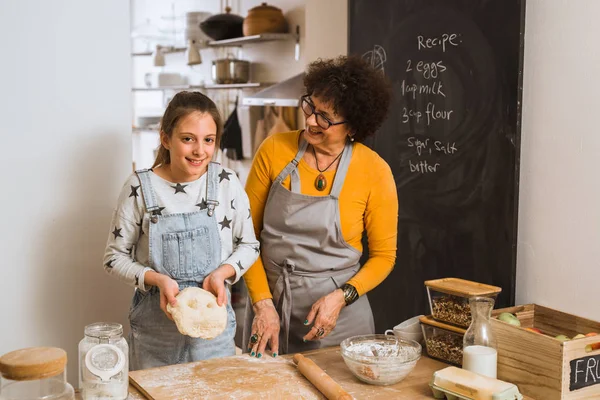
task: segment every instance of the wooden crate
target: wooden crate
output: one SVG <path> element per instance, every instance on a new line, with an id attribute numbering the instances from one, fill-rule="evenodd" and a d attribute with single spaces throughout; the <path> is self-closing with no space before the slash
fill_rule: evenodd
<path id="1" fill-rule="evenodd" d="M 521 393 L 540 400 L 600 399 L 600 349 L 590 351 L 590 346 L 600 342 L 600 323 L 538 305 L 531 304 L 495 310 L 492 314 L 492 327 L 498 342 L 498 379 L 516 384 Z M 516 315 L 521 322 L 521 328 L 495 319 L 501 312 L 509 312 Z M 599 335 L 562 342 L 553 337 L 563 334 L 571 338 L 578 334 L 585 334 L 596 331 Z M 539 328 L 544 334 L 529 331 L 524 328 Z"/>

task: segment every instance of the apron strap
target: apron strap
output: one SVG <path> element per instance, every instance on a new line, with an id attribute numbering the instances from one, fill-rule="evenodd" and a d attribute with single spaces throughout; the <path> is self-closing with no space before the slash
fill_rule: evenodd
<path id="1" fill-rule="evenodd" d="M 207 174 L 206 187 L 206 201 L 208 209 L 208 216 L 212 216 L 214 212 L 215 207 L 219 205 L 218 199 L 219 177 L 218 173 L 220 168 L 220 164 L 216 162 L 211 161 L 208 166 Z"/>
<path id="2" fill-rule="evenodd" d="M 291 192 L 296 193 L 301 193 L 301 185 L 297 165 L 305 152 L 308 144 L 302 137 L 301 140 L 299 150 L 295 157 L 277 177 L 276 182 L 280 184 L 290 174 L 291 184 Z M 354 148 L 354 144 L 350 141 L 347 141 L 336 172 L 330 196 L 337 199 L 343 186 Z"/>
<path id="3" fill-rule="evenodd" d="M 342 156 L 335 175 L 330 196 L 338 199 L 345 180 L 352 155 L 354 147 L 354 143 L 348 140 L 346 143 Z"/>
<path id="4" fill-rule="evenodd" d="M 291 192 L 296 193 L 301 193 L 301 186 L 299 174 L 297 168 L 296 168 L 291 171 L 290 175 L 291 183 Z"/>
<path id="5" fill-rule="evenodd" d="M 312 272 L 297 270 L 293 261 L 286 259 L 282 265 L 272 262 L 265 263 L 265 268 L 267 273 L 277 273 L 277 279 L 272 292 L 273 298 L 277 300 L 276 309 L 280 317 L 280 325 L 282 328 L 280 344 L 283 355 L 288 353 L 290 330 L 290 324 L 293 307 L 292 287 L 289 279 L 294 275 L 309 277 L 320 277 L 325 276 L 329 277 L 340 284 L 344 283 L 348 280 L 355 274 L 354 269 L 357 265 L 341 270 L 332 271 L 328 270 L 317 272 Z"/>
<path id="6" fill-rule="evenodd" d="M 295 157 L 280 173 L 276 178 L 274 183 L 281 184 L 286 177 L 291 174 L 292 191 L 294 191 L 294 186 L 298 189 L 297 193 L 299 193 L 299 189 L 300 185 L 299 176 L 297 170 L 297 166 L 306 150 L 308 143 L 301 137 L 301 141 L 299 145 L 299 149 Z"/>
<path id="7" fill-rule="evenodd" d="M 283 339 L 280 345 L 282 349 L 282 354 L 288 354 L 288 349 L 289 335 L 291 315 L 293 303 L 292 298 L 291 286 L 289 276 L 295 271 L 295 265 L 286 260 L 283 267 L 281 269 L 281 273 L 276 281 L 273 293 L 274 298 L 279 299 L 277 310 L 280 316 L 280 325 L 283 330 Z"/>
<path id="8" fill-rule="evenodd" d="M 135 171 L 141 184 L 143 197 L 145 204 L 146 210 L 148 213 L 152 213 L 160 208 L 159 207 L 151 181 L 149 171 L 150 173 L 151 169 L 142 169 Z"/>

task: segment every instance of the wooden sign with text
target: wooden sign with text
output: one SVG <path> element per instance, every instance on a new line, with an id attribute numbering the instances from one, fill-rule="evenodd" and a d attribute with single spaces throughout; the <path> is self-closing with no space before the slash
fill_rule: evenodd
<path id="1" fill-rule="evenodd" d="M 569 390 L 571 391 L 595 385 L 600 383 L 600 354 L 576 359 L 570 361 L 570 381 Z"/>

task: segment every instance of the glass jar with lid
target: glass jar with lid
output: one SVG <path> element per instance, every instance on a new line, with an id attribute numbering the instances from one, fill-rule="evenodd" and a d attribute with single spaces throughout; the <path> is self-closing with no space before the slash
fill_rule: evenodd
<path id="1" fill-rule="evenodd" d="M 128 346 L 123 334 L 123 328 L 121 324 L 104 322 L 87 325 L 84 331 L 84 337 L 79 344 L 79 384 L 83 400 L 96 399 L 126 399 L 128 395 Z"/>
<path id="2" fill-rule="evenodd" d="M 63 349 L 52 347 L 36 347 L 17 350 L 6 354 L 0 357 L 0 372 L 2 376 L 0 384 L 0 400 L 35 400 L 39 399 L 50 400 L 74 400 L 74 389 L 66 380 L 66 372 L 67 354 Z"/>

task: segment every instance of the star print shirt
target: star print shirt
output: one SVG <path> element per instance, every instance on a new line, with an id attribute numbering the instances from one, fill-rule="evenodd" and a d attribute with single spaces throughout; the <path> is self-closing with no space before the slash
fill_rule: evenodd
<path id="1" fill-rule="evenodd" d="M 149 269 L 149 231 L 148 220 L 144 221 L 143 216 L 146 211 L 139 180 L 135 172 L 126 181 L 120 194 L 113 216 L 103 262 L 106 271 L 133 286 L 145 291 L 144 274 Z M 230 283 L 236 283 L 259 256 L 259 243 L 256 239 L 250 212 L 248 199 L 243 187 L 233 171 L 225 168 L 220 171 L 218 200 L 219 204 L 215 209 L 215 215 L 217 219 L 221 243 L 221 264 L 231 264 L 237 273 Z M 162 215 L 174 213 L 187 213 L 206 208 L 206 173 L 196 181 L 183 183 L 171 183 L 150 171 L 150 178 Z"/>

